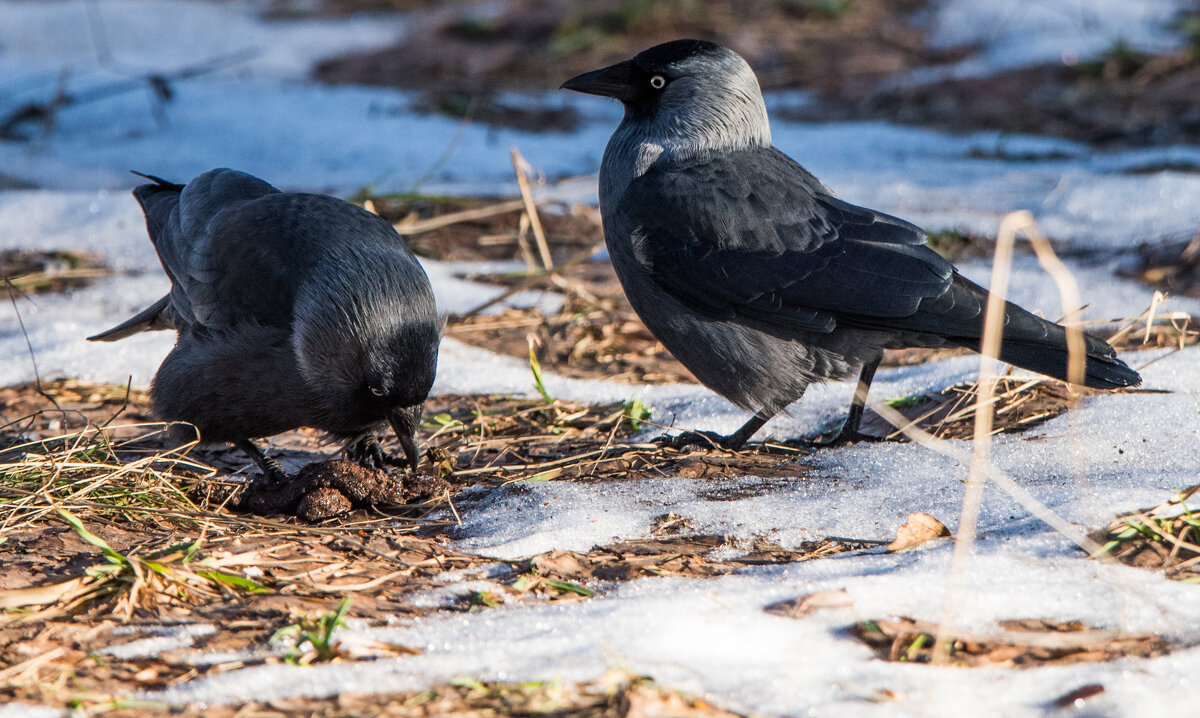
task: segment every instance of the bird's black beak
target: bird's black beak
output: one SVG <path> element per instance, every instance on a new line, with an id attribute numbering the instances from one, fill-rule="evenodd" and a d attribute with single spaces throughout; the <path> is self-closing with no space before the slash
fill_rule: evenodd
<path id="1" fill-rule="evenodd" d="M 563 83 L 560 88 L 584 93 L 610 97 L 626 102 L 633 100 L 633 64 L 629 61 L 624 61 L 614 65 L 582 74 L 572 78 Z"/>
<path id="2" fill-rule="evenodd" d="M 419 424 L 422 411 L 421 405 L 400 410 L 389 417 L 389 422 L 402 448 L 412 470 L 415 474 L 420 461 L 419 447 L 415 437 L 416 430 Z"/>

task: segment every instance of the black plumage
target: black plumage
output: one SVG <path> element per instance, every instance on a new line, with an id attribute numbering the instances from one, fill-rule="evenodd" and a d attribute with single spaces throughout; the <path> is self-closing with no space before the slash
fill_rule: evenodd
<path id="1" fill-rule="evenodd" d="M 194 423 L 205 442 L 233 442 L 248 451 L 269 475 L 282 472 L 249 441 L 308 425 L 348 441 L 348 453 L 371 466 L 392 461 L 380 448 L 376 433 L 390 424 L 414 469 L 418 460 L 415 432 L 435 374 L 440 328 L 429 281 L 410 250 L 388 222 L 359 207 L 326 195 L 285 193 L 248 174 L 219 168 L 180 186 L 157 178 L 133 190 L 146 215 L 148 232 L 171 283 L 170 293 L 129 321 L 89 339 L 110 342 L 143 330 L 176 329 L 179 339 L 153 379 L 150 395 L 153 409 L 164 420 Z"/>
<path id="2" fill-rule="evenodd" d="M 842 201 L 809 172 L 771 145 L 769 125 L 756 80 L 743 59 L 724 47 L 697 41 L 678 41 L 650 49 L 631 60 L 569 80 L 563 87 L 618 98 L 626 105 L 625 117 L 609 143 L 601 170 L 601 207 L 610 255 L 631 303 L 653 333 L 706 385 L 757 416 L 734 435 L 721 438 L 726 445 L 739 446 L 770 417 L 800 397 L 810 381 L 845 377 L 858 366 L 868 386 L 885 348 L 959 346 L 979 351 L 987 292 L 960 275 L 950 263 L 927 246 L 925 231 L 903 220 Z M 1024 368 L 1067 379 L 1066 330 L 1010 303 L 1006 304 L 1001 358 Z M 1101 389 L 1136 385 L 1140 380 L 1103 340 L 1086 335 L 1085 384 Z M 862 407 L 857 397 L 842 438 L 855 438 Z"/>

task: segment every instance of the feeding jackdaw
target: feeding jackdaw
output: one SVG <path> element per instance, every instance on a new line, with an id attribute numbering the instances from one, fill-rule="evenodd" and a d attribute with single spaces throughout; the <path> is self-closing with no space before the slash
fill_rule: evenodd
<path id="1" fill-rule="evenodd" d="M 959 275 L 952 265 L 927 246 L 925 232 L 906 221 L 838 200 L 822 182 L 772 145 L 768 118 L 756 76 L 737 53 L 710 42 L 680 40 L 653 47 L 632 59 L 569 79 L 562 88 L 615 98 L 624 104 L 624 118 L 606 146 L 600 173 L 599 197 L 607 249 L 629 301 L 650 330 L 702 383 L 755 416 L 728 437 L 704 434 L 727 448 L 739 448 L 771 417 L 799 398 L 811 382 L 845 378 L 861 366 L 860 385 L 838 441 L 857 440 L 865 394 L 885 348 L 962 346 L 979 351 L 987 291 Z M 1065 330 L 1008 302 L 1000 358 L 1018 366 L 1065 380 L 1068 356 Z M 1139 384 L 1141 377 L 1117 358 L 1111 345 L 1086 335 L 1085 385 L 1111 389 Z M 699 443 L 701 436 L 688 433 L 680 443 Z"/>
<path id="2" fill-rule="evenodd" d="M 89 340 L 114 341 L 145 330 L 175 329 L 178 342 L 157 371 L 150 389 L 151 407 L 164 420 L 194 423 L 204 442 L 232 442 L 247 452 L 271 480 L 287 475 L 251 441 L 307 425 L 348 441 L 347 454 L 359 463 L 376 467 L 400 461 L 384 452 L 375 433 L 391 425 L 413 470 L 420 460 L 415 435 L 435 375 L 440 328 L 429 280 L 406 244 L 386 220 L 340 199 L 318 194 L 284 193 L 254 176 L 228 169 L 215 169 L 182 186 L 154 177 L 133 191 L 145 214 L 148 232 L 172 285 L 169 294 L 135 317 Z"/>

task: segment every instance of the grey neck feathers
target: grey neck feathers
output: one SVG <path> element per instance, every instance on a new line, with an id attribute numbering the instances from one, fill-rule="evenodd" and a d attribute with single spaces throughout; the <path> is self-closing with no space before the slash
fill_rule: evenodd
<path id="1" fill-rule="evenodd" d="M 395 350 L 394 337 L 409 328 L 414 337 L 437 333 L 434 301 L 423 272 L 415 260 L 410 263 L 396 263 L 394 256 L 382 256 L 377 259 L 340 257 L 327 261 L 323 275 L 307 283 L 297 298 L 293 337 L 293 349 L 302 373 L 306 379 L 335 385 L 350 390 L 361 381 L 361 367 L 380 359 L 382 354 Z M 354 266 L 371 266 L 375 270 L 368 279 L 350 268 Z M 419 352 L 426 347 L 414 340 L 414 349 Z M 347 258 L 354 265 L 338 266 Z"/>
<path id="2" fill-rule="evenodd" d="M 605 152 L 601 174 L 601 193 L 615 198 L 628 182 L 641 176 L 657 161 L 680 162 L 702 160 L 711 156 L 758 146 L 771 147 L 771 134 L 769 121 L 757 80 L 747 64 L 739 62 L 740 66 L 730 67 L 719 83 L 701 76 L 680 78 L 664 93 L 652 116 L 638 115 L 627 109 L 624 119 L 611 138 Z"/>

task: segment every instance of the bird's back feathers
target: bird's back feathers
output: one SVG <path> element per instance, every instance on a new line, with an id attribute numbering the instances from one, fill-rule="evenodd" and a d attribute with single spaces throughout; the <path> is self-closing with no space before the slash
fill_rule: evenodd
<path id="1" fill-rule="evenodd" d="M 378 270 L 383 275 L 397 267 L 397 257 L 416 266 L 415 258 L 386 220 L 344 201 L 323 195 L 282 192 L 254 176 L 228 169 L 216 169 L 199 176 L 184 186 L 158 179 L 133 190 L 145 213 L 148 232 L 172 285 L 168 303 L 161 301 L 132 319 L 95 337 L 109 342 L 143 330 L 192 327 L 204 331 L 218 331 L 243 321 L 287 328 L 292 322 L 297 289 L 313 269 L 333 256 L 345 257 L 377 246 L 392 255 L 392 261 L 379 263 Z M 170 321 L 162 319 L 164 310 L 170 311 Z"/>
<path id="2" fill-rule="evenodd" d="M 860 330 L 877 336 L 895 333 L 903 343 L 952 344 L 979 350 L 987 291 L 960 276 L 949 262 L 925 245 L 926 233 L 906 221 L 837 199 L 809 172 L 774 148 L 751 148 L 684 163 L 660 162 L 631 182 L 618 202 L 622 228 L 628 230 L 634 256 L 658 287 L 690 309 L 714 320 L 732 321 L 773 331 L 825 334 Z M 1002 359 L 1021 367 L 1066 380 L 1066 331 L 1010 303 L 1006 307 Z M 1121 362 L 1107 342 L 1087 336 L 1086 384 L 1104 388 L 1137 384 L 1141 378 Z"/>

